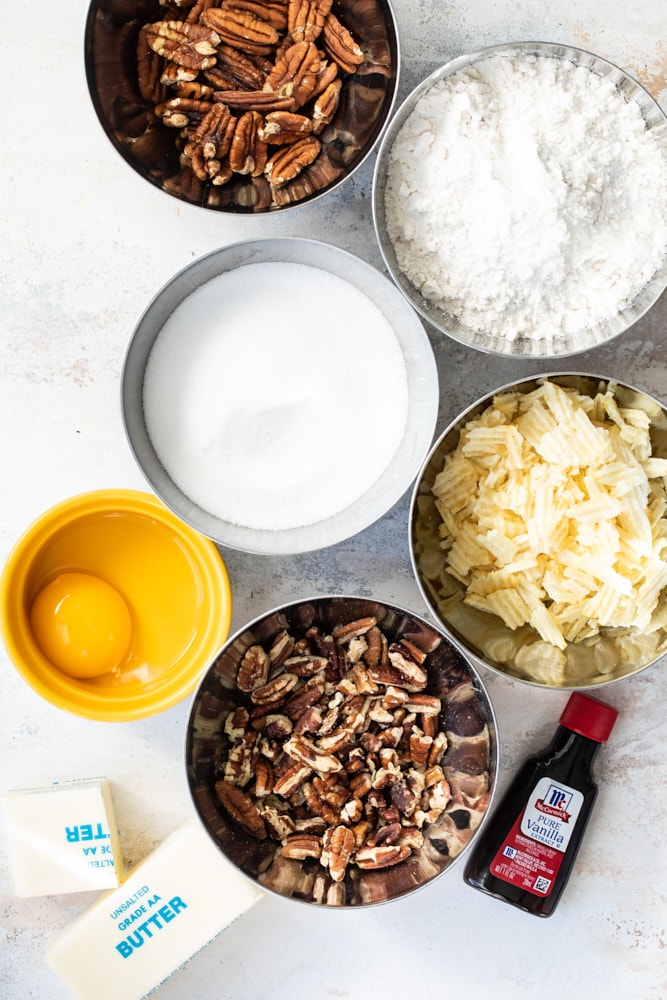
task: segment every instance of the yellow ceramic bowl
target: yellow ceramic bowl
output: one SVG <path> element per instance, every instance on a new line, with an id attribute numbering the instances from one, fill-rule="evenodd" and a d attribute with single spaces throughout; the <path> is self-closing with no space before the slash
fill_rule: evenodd
<path id="1" fill-rule="evenodd" d="M 191 693 L 212 657 L 228 637 L 231 618 L 231 592 L 226 568 L 214 544 L 180 521 L 155 498 L 147 493 L 123 490 L 103 490 L 78 495 L 49 509 L 27 529 L 14 547 L 0 576 L 0 621 L 3 641 L 17 670 L 34 690 L 55 706 L 93 720 L 126 721 L 149 716 L 169 708 Z M 99 578 L 116 590 L 129 611 L 131 627 L 129 643 L 116 669 L 84 680 L 59 670 L 42 652 L 31 626 L 31 612 L 37 596 L 55 580 L 71 573 Z"/>

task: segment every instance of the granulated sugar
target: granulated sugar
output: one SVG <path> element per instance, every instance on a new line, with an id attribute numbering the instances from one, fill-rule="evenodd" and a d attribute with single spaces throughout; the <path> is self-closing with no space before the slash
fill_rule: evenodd
<path id="1" fill-rule="evenodd" d="M 391 461 L 403 437 L 407 419 L 407 375 L 400 347 L 392 328 L 375 304 L 344 279 L 307 265 L 273 262 L 246 265 L 210 280 L 181 303 L 159 333 L 148 360 L 144 384 L 144 408 L 147 430 L 159 459 L 182 491 L 206 511 L 230 522 L 254 529 L 288 529 L 315 523 L 341 511 L 373 486 Z"/>
<path id="2" fill-rule="evenodd" d="M 511 341 L 520 336 L 535 339 L 570 336 L 613 317 L 629 305 L 653 275 L 667 252 L 667 163 L 636 102 L 626 100 L 611 81 L 569 61 L 550 57 L 497 55 L 437 83 L 423 95 L 399 133 L 392 150 L 386 194 L 387 227 L 401 269 L 426 298 L 474 330 L 503 336 Z"/>

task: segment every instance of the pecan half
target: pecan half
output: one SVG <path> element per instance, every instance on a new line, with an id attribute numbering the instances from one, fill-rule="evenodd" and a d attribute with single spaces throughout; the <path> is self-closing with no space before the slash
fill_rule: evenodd
<path id="1" fill-rule="evenodd" d="M 225 8 L 210 8 L 202 14 L 202 22 L 219 36 L 219 40 L 228 45 L 241 50 L 246 53 L 269 54 L 278 43 L 279 37 L 278 33 L 272 25 L 245 10 Z"/>
<path id="2" fill-rule="evenodd" d="M 246 12 L 270 25 L 279 32 L 285 32 L 288 23 L 287 8 L 287 2 L 277 2 L 270 0 L 224 0 L 225 9 L 232 9 Z"/>
<path id="3" fill-rule="evenodd" d="M 292 97 L 295 111 L 311 98 L 315 90 L 321 65 L 321 57 L 314 43 L 304 41 L 290 46 L 276 62 L 264 84 L 264 89 L 283 97 Z"/>
<path id="4" fill-rule="evenodd" d="M 289 110 L 294 107 L 294 99 L 288 95 L 279 95 L 271 91 L 260 90 L 246 91 L 219 91 L 214 94 L 213 100 L 224 104 L 236 110 L 244 110 L 266 112 L 277 110 Z"/>
<path id="5" fill-rule="evenodd" d="M 327 16 L 332 8 L 332 0 L 289 0 L 287 29 L 294 41 L 314 41 L 321 33 Z"/>
<path id="6" fill-rule="evenodd" d="M 282 148 L 267 161 L 265 171 L 267 177 L 274 188 L 280 187 L 295 177 L 317 157 L 321 148 L 321 143 L 315 136 L 309 136 Z"/>
<path id="7" fill-rule="evenodd" d="M 322 33 L 322 42 L 325 52 L 347 73 L 354 73 L 356 69 L 364 60 L 364 54 L 351 33 L 331 11 L 324 21 Z"/>
<path id="8" fill-rule="evenodd" d="M 216 62 L 216 49 L 222 38 L 209 26 L 185 22 L 168 20 L 149 24 L 146 30 L 146 38 L 151 49 L 159 55 L 175 63 L 198 71 L 212 67 Z"/>
<path id="9" fill-rule="evenodd" d="M 252 799 L 238 788 L 224 780 L 215 782 L 215 790 L 222 805 L 229 814 L 244 830 L 257 839 L 263 840 L 267 837 L 266 827 L 263 819 Z"/>

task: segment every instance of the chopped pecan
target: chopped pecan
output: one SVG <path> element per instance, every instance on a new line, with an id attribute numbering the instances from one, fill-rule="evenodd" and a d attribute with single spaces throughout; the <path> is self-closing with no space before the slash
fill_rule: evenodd
<path id="1" fill-rule="evenodd" d="M 282 674 L 260 687 L 253 690 L 250 695 L 251 701 L 257 705 L 266 705 L 279 703 L 282 700 L 294 689 L 299 680 L 298 675 L 287 673 Z"/>
<path id="2" fill-rule="evenodd" d="M 274 671 L 279 667 L 283 665 L 288 657 L 292 655 L 295 645 L 294 640 L 284 628 L 276 635 L 271 644 L 268 652 L 271 663 L 271 670 Z"/>
<path id="3" fill-rule="evenodd" d="M 323 657 L 307 654 L 288 657 L 285 663 L 285 669 L 302 677 L 310 677 L 326 669 L 328 661 Z M 260 135 L 266 136 L 266 123 L 267 119 L 271 119 L 271 115 L 266 115 L 265 124 L 259 128 Z M 294 119 L 299 119 L 303 116 L 293 115 L 287 117 Z M 275 142 L 274 138 L 265 137 L 266 142 Z M 285 116 L 286 112 L 277 112 L 276 114 Z M 304 120 L 309 124 L 308 119 Z"/>
<path id="4" fill-rule="evenodd" d="M 273 793 L 287 798 L 306 782 L 312 772 L 311 767 L 298 761 L 292 765 L 282 774 L 274 780 Z"/>
<path id="5" fill-rule="evenodd" d="M 255 778 L 254 793 L 256 797 L 261 798 L 269 794 L 273 791 L 274 778 L 273 771 L 270 761 L 261 756 L 256 760 L 255 767 Z"/>
<path id="6" fill-rule="evenodd" d="M 229 814 L 244 830 L 257 839 L 263 840 L 267 837 L 266 827 L 264 821 L 252 799 L 238 788 L 224 780 L 220 780 L 215 783 L 215 790 L 222 805 Z"/>
<path id="7" fill-rule="evenodd" d="M 366 633 L 372 628 L 377 625 L 377 619 L 374 617 L 367 617 L 336 626 L 332 631 L 333 638 L 339 643 L 343 643 Z"/>
<path id="8" fill-rule="evenodd" d="M 247 649 L 241 661 L 236 680 L 237 687 L 244 692 L 251 692 L 265 685 L 268 677 L 270 662 L 269 656 L 260 644 L 254 644 Z M 226 129 L 226 122 L 233 121 L 228 108 L 218 104 L 219 110 L 216 119 L 223 124 Z M 222 156 L 228 151 L 231 144 L 231 136 L 226 138 L 227 146 Z M 231 128 L 235 129 L 235 123 Z"/>
<path id="9" fill-rule="evenodd" d="M 231 741 L 236 741 L 242 739 L 249 721 L 249 714 L 247 710 L 244 706 L 239 706 L 232 712 L 230 712 L 225 721 L 224 727 L 224 731 Z"/>
<path id="10" fill-rule="evenodd" d="M 240 49 L 246 53 L 269 54 L 278 43 L 279 35 L 275 28 L 270 24 L 245 10 L 225 8 L 208 8 L 202 15 L 202 22 L 218 36 L 220 41 L 232 47 Z"/>
<path id="11" fill-rule="evenodd" d="M 425 769 L 428 760 L 428 756 L 434 739 L 430 736 L 427 736 L 420 732 L 415 732 L 410 737 L 410 757 L 415 767 Z"/>
<path id="12" fill-rule="evenodd" d="M 322 42 L 325 52 L 343 70 L 347 73 L 354 73 L 357 68 L 364 60 L 363 52 L 351 33 L 332 12 L 329 12 L 324 20 L 322 32 Z"/>
<path id="13" fill-rule="evenodd" d="M 290 35 L 296 42 L 303 41 L 314 41 L 322 32 L 325 20 L 332 7 L 332 0 L 289 0 L 287 29 Z"/>
<path id="14" fill-rule="evenodd" d="M 357 850 L 354 856 L 355 863 L 362 869 L 378 869 L 398 864 L 410 856 L 412 852 L 408 843 L 384 846 L 365 846 Z"/>
<path id="15" fill-rule="evenodd" d="M 176 64 L 198 71 L 212 67 L 216 62 L 216 49 L 222 38 L 209 26 L 172 20 L 151 23 L 146 28 L 147 42 L 153 51 Z"/>
<path id="16" fill-rule="evenodd" d="M 257 736 L 255 732 L 249 731 L 244 734 L 242 741 L 236 744 L 229 753 L 225 766 L 224 777 L 227 782 L 236 786 L 242 787 L 249 783 L 254 774 L 255 756 L 254 746 Z"/>
<path id="17" fill-rule="evenodd" d="M 292 736 L 284 745 L 284 751 L 295 760 L 321 773 L 330 773 L 342 770 L 342 764 L 340 760 L 331 754 L 320 751 L 312 742 L 302 735 L 297 734 Z"/>
<path id="18" fill-rule="evenodd" d="M 287 716 L 277 713 L 273 713 L 266 716 L 265 724 L 262 731 L 264 736 L 271 740 L 283 741 L 291 735 L 293 728 L 293 723 Z"/>
<path id="19" fill-rule="evenodd" d="M 322 842 L 319 836 L 300 832 L 296 832 L 288 837 L 285 841 L 282 848 L 281 853 L 283 857 L 301 860 L 308 858 L 320 858 L 322 851 Z"/>
<path id="20" fill-rule="evenodd" d="M 262 805 L 261 815 L 267 829 L 276 840 L 282 841 L 291 835 L 295 830 L 295 825 L 294 821 L 290 815 L 280 810 L 275 805 L 268 803 Z"/>
<path id="21" fill-rule="evenodd" d="M 313 706 L 306 709 L 295 724 L 294 729 L 294 733 L 317 733 L 322 723 L 322 716 L 321 711 L 317 706 Z"/>
<path id="22" fill-rule="evenodd" d="M 347 868 L 355 848 L 355 838 L 351 829 L 343 825 L 338 825 L 331 832 L 328 837 L 325 833 L 325 842 L 327 849 L 327 866 L 333 881 L 340 882 L 344 879 Z"/>
<path id="23" fill-rule="evenodd" d="M 406 711 L 414 712 L 423 716 L 437 716 L 440 712 L 442 708 L 442 703 L 440 698 L 424 694 L 412 694 L 404 704 Z"/>

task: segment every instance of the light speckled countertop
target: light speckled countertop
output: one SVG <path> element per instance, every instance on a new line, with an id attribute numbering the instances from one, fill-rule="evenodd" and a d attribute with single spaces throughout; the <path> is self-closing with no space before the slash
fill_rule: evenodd
<path id="1" fill-rule="evenodd" d="M 0 270 L 0 431 L 2 442 L 0 560 L 25 527 L 47 507 L 78 492 L 105 487 L 147 488 L 125 441 L 119 409 L 119 376 L 126 344 L 145 305 L 168 278 L 193 259 L 222 244 L 269 235 L 319 236 L 382 267 L 373 232 L 370 195 L 373 159 L 336 194 L 289 213 L 266 218 L 226 218 L 175 202 L 137 178 L 111 148 L 94 116 L 85 85 L 82 56 L 86 0 L 57 4 L 36 0 L 31 5 L 11 4 L 3 16 L 2 266 Z M 621 713 L 610 743 L 597 758 L 600 796 L 572 878 L 554 918 L 541 922 L 465 887 L 459 865 L 430 887 L 388 906 L 344 914 L 321 911 L 267 897 L 160 989 L 160 1000 L 224 1000 L 391 996 L 431 996 L 525 1000 L 549 991 L 615 1000 L 659 1000 L 667 995 L 667 824 L 664 702 L 667 698 L 667 663 L 662 661 L 640 675 L 602 690 Z M 2 651 L 0 655 L 0 789 L 104 773 L 111 779 L 127 865 L 138 861 L 190 814 L 182 757 L 187 703 L 144 722 L 109 725 L 69 717 L 46 704 L 19 679 Z M 517 40 L 542 40 L 574 44 L 608 58 L 633 74 L 665 106 L 667 96 L 667 6 L 655 0 L 553 0 L 548 4 L 511 0 L 393 0 L 404 56 L 400 98 L 432 70 L 454 56 L 486 45 Z M 359 592 L 425 611 L 410 570 L 406 528 L 407 496 L 370 530 L 330 550 L 292 558 L 265 559 L 226 551 L 235 600 L 233 628 L 268 608 L 311 592 Z M 17 900 L 10 892 L 0 833 L 0 997 L 15 1000 L 66 1000 L 68 993 L 43 960 L 46 941 L 92 901 L 90 894 Z M 620 341 L 551 367 L 619 376 L 667 401 L 666 296 Z M 522 757 L 547 742 L 567 695 L 542 692 L 484 673 L 501 729 L 501 790 Z M 430 331 L 441 375 L 441 429 L 457 411 L 497 385 L 547 369 L 541 363 L 501 361 L 443 341 Z"/>

